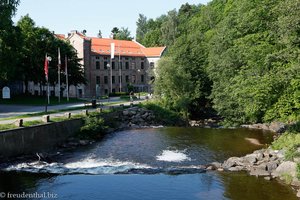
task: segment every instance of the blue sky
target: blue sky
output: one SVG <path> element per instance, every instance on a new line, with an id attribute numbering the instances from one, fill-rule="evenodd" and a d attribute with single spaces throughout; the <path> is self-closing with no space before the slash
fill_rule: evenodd
<path id="1" fill-rule="evenodd" d="M 17 13 L 14 19 L 15 22 L 19 20 L 21 16 L 28 14 L 35 21 L 37 26 L 43 26 L 57 33 L 66 34 L 71 30 L 77 30 L 81 31 L 85 29 L 88 36 L 96 36 L 100 28 L 103 37 L 108 37 L 113 27 L 128 27 L 133 37 L 135 35 L 136 27 L 136 23 L 139 13 L 146 15 L 149 18 L 155 18 L 175 8 L 178 10 L 182 4 L 186 3 L 195 4 L 206 4 L 211 0 L 172 0 L 168 1 L 156 0 L 148 0 L 144 1 L 138 0 L 89 0 L 21 0 Z"/>

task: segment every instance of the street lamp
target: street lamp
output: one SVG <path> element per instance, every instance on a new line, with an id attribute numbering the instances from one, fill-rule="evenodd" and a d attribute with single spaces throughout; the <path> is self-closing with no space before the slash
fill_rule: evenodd
<path id="1" fill-rule="evenodd" d="M 110 78 L 110 90 L 109 88 L 111 94 L 112 92 L 112 69 L 111 65 L 112 64 L 107 64 L 107 68 L 111 69 L 110 70 L 110 76 L 109 74 Z M 112 62 L 110 59 L 110 63 Z M 108 95 L 109 97 L 109 94 Z"/>
<path id="2" fill-rule="evenodd" d="M 140 100 L 140 84 L 138 84 L 138 97 Z M 138 74 L 140 74 L 141 70 L 139 69 L 137 70 Z M 137 80 L 138 80 L 138 79 L 137 78 Z"/>

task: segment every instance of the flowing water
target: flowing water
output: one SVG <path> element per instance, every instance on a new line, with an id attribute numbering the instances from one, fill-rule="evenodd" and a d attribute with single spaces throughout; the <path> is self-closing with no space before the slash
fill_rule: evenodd
<path id="1" fill-rule="evenodd" d="M 5 167 L 0 174 L 0 198 L 2 193 L 47 193 L 56 194 L 59 199 L 94 199 L 131 200 L 140 199 L 144 200 L 163 199 L 248 199 L 262 200 L 273 199 L 296 199 L 294 190 L 274 180 L 270 181 L 250 176 L 245 173 L 213 172 L 205 172 L 201 166 L 215 161 L 221 162 L 232 156 L 242 156 L 271 143 L 273 135 L 271 133 L 254 130 L 240 129 L 208 129 L 186 128 L 161 128 L 157 129 L 150 129 L 134 130 L 118 132 L 108 135 L 99 143 L 67 153 L 56 161 L 51 163 L 41 162 L 16 163 Z"/>

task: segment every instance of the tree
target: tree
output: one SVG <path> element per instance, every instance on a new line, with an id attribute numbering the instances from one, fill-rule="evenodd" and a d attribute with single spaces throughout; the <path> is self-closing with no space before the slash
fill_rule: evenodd
<path id="1" fill-rule="evenodd" d="M 36 27 L 34 21 L 27 15 L 18 20 L 17 26 L 21 31 L 22 38 L 24 42 L 22 46 L 22 54 L 20 66 L 21 71 L 21 75 L 20 80 L 23 80 L 25 84 L 25 92 L 28 92 L 27 82 L 31 81 L 45 85 L 45 79 L 43 66 L 46 53 L 53 58 L 49 65 L 49 78 L 50 84 L 54 85 L 57 81 L 57 65 L 58 61 L 57 59 L 58 49 L 59 47 L 62 55 L 67 55 L 69 60 L 68 61 L 69 64 L 68 69 L 70 76 L 69 83 L 76 85 L 80 83 L 85 83 L 85 81 L 80 61 L 77 57 L 77 54 L 72 46 L 66 42 L 55 37 L 52 32 L 45 28 Z"/>
<path id="2" fill-rule="evenodd" d="M 112 36 L 112 37 L 114 40 L 116 36 L 119 32 L 120 31 L 119 28 L 115 27 L 111 30 Z"/>
<path id="3" fill-rule="evenodd" d="M 22 42 L 19 36 L 19 30 L 13 26 L 12 17 L 15 13 L 20 0 L 11 0 L 9 1 L 2 1 L 0 4 L 0 61 L 0 80 L 6 82 L 12 81 L 17 73 L 18 58 L 19 46 Z"/>
<path id="4" fill-rule="evenodd" d="M 147 31 L 147 17 L 145 15 L 141 14 L 139 14 L 139 17 L 136 23 L 137 28 L 136 33 L 136 39 L 138 42 L 142 42 L 145 35 L 146 35 Z"/>
<path id="5" fill-rule="evenodd" d="M 132 40 L 133 38 L 132 39 L 131 34 L 129 30 L 128 29 L 128 28 L 121 27 L 121 29 L 119 29 L 119 30 L 116 34 L 115 36 L 114 34 L 114 39 L 123 40 Z"/>
<path id="6" fill-rule="evenodd" d="M 169 11 L 167 16 L 167 20 L 163 22 L 162 27 L 161 25 L 162 38 L 164 45 L 169 46 L 173 44 L 174 44 L 177 34 L 177 28 L 178 24 L 177 11 L 175 10 L 171 10 L 173 11 Z"/>
<path id="7" fill-rule="evenodd" d="M 102 33 L 100 29 L 97 35 L 98 38 L 102 38 Z"/>

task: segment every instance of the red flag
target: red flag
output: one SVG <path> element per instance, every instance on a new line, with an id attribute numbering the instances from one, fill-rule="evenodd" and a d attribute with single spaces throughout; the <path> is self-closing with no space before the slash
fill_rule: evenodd
<path id="1" fill-rule="evenodd" d="M 48 76 L 48 59 L 46 54 L 44 66 L 44 70 L 46 78 L 47 80 Z"/>

